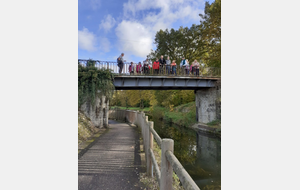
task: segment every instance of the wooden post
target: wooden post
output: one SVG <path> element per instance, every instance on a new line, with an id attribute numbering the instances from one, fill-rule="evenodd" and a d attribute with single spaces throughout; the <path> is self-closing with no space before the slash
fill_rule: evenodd
<path id="1" fill-rule="evenodd" d="M 107 61 L 107 69 L 109 69 L 109 63 Z"/>
<path id="2" fill-rule="evenodd" d="M 151 177 L 153 177 L 152 167 L 152 163 L 151 158 L 150 149 L 154 150 L 153 149 L 153 135 L 151 131 L 150 132 L 150 128 L 153 128 L 153 121 L 149 121 L 151 122 L 148 122 L 148 125 L 149 127 L 147 131 L 148 131 L 148 142 L 147 157 L 147 175 Z"/>
<path id="3" fill-rule="evenodd" d="M 174 189 L 172 187 L 173 169 L 172 166 L 168 161 L 165 153 L 169 150 L 172 152 L 173 152 L 174 146 L 174 141 L 171 139 L 170 139 L 164 138 L 166 139 L 162 139 L 161 152 L 161 174 L 160 189 L 163 190 L 170 190 Z"/>
<path id="4" fill-rule="evenodd" d="M 144 140 L 145 144 L 145 150 L 146 166 L 146 170 L 148 176 L 151 176 L 149 175 L 148 175 L 150 172 L 149 164 L 148 163 L 151 159 L 151 157 L 150 157 L 148 149 L 149 149 L 149 125 L 147 121 L 147 117 L 146 115 L 145 122 L 145 142 Z"/>

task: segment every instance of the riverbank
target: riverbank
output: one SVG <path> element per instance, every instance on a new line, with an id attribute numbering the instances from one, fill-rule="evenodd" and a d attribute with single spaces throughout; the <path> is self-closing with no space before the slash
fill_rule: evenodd
<path id="1" fill-rule="evenodd" d="M 205 133 L 214 135 L 220 138 L 221 138 L 221 122 L 220 120 L 216 120 L 206 124 L 202 123 L 198 123 L 196 120 L 196 107 L 195 102 L 191 102 L 189 103 L 180 105 L 171 109 L 166 108 L 162 107 L 154 107 L 152 112 L 151 113 L 152 118 L 161 119 L 167 122 L 175 124 L 179 126 L 181 126 L 193 129 L 197 132 Z"/>
<path id="2" fill-rule="evenodd" d="M 155 106 L 152 109 L 148 108 L 141 109 L 137 107 L 130 107 L 126 109 L 126 107 L 118 107 L 118 109 L 144 111 L 149 117 L 149 120 L 155 120 L 160 119 L 158 120 L 163 120 L 168 123 L 172 123 L 178 126 L 183 127 L 190 128 L 196 131 L 197 132 L 211 134 L 220 138 L 221 138 L 221 122 L 220 120 L 216 120 L 208 123 L 207 124 L 203 123 L 198 123 L 196 120 L 196 107 L 195 102 L 191 102 L 189 103 L 180 105 L 176 107 L 170 107 L 170 108 Z M 111 107 L 114 108 L 116 107 Z"/>

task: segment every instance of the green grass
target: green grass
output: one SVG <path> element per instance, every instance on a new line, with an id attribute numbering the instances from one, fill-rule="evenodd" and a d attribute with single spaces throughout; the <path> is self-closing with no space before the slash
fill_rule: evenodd
<path id="1" fill-rule="evenodd" d="M 214 120 L 206 124 L 209 126 L 213 128 L 216 128 L 217 130 L 221 130 L 221 120 Z"/>
<path id="2" fill-rule="evenodd" d="M 194 102 L 190 102 L 190 103 L 185 104 L 174 107 L 173 111 L 170 111 L 169 109 L 162 107 L 157 107 L 159 106 L 154 107 L 152 113 L 153 117 L 158 118 L 163 118 L 165 121 L 174 123 L 178 125 L 188 127 L 196 123 L 196 106 Z"/>
<path id="3" fill-rule="evenodd" d="M 119 107 L 120 106 L 116 107 L 119 109 L 130 110 L 134 110 L 145 111 L 149 111 L 150 109 L 150 107 L 146 107 L 143 109 L 138 108 L 140 107 L 127 107 L 129 108 L 123 107 Z M 115 109 L 115 106 L 114 106 L 112 107 L 111 108 L 111 109 Z"/>

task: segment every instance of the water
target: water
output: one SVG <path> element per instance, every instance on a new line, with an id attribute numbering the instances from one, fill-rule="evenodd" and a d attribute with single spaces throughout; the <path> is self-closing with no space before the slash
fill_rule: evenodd
<path id="1" fill-rule="evenodd" d="M 172 138 L 174 141 L 174 153 L 183 166 L 197 184 L 201 190 L 217 190 L 221 189 L 221 143 L 220 139 L 215 137 L 204 134 L 198 133 L 191 129 L 189 129 L 172 124 L 163 122 L 163 121 L 156 119 L 154 122 L 154 128 L 161 138 Z"/>

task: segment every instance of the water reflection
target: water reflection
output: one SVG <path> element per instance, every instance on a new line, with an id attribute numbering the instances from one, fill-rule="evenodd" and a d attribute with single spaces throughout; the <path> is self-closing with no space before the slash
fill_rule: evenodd
<path id="1" fill-rule="evenodd" d="M 173 124 L 169 124 L 162 121 L 158 119 L 151 118 L 154 122 L 154 128 L 160 136 L 162 138 L 172 138 L 174 141 L 174 153 L 178 159 L 196 183 L 200 188 L 202 190 L 208 190 L 212 189 L 214 190 L 221 189 L 221 143 L 219 139 L 203 134 L 198 133 L 193 130 L 178 126 Z"/>

